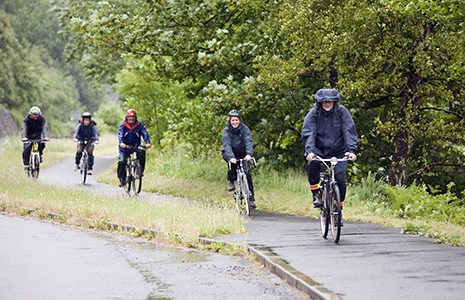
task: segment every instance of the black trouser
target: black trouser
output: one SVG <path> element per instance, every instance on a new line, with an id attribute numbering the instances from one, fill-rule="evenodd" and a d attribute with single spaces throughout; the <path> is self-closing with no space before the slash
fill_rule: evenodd
<path id="1" fill-rule="evenodd" d="M 307 168 L 306 168 L 308 180 L 310 186 L 316 185 L 320 183 L 320 172 L 321 162 L 319 161 L 313 160 L 315 161 L 311 161 L 307 162 Z M 340 172 L 335 174 L 335 178 L 337 182 L 339 188 L 341 200 L 341 202 L 345 200 L 346 192 L 347 188 L 346 177 L 346 170 Z M 316 190 L 312 190 L 313 193 Z"/>
<path id="2" fill-rule="evenodd" d="M 128 158 L 130 155 L 130 153 L 120 152 L 119 157 L 117 171 L 117 175 L 119 179 L 125 180 L 126 178 L 126 171 L 125 167 L 127 163 Z M 140 163 L 142 175 L 143 175 L 145 169 L 146 155 L 145 151 L 141 150 L 137 150 L 136 153 Z"/>
<path id="3" fill-rule="evenodd" d="M 25 166 L 29 165 L 30 161 L 30 156 L 32 149 L 32 147 L 33 143 L 29 142 L 27 142 L 23 144 L 23 154 L 22 152 L 23 162 L 24 166 Z M 39 143 L 39 147 L 38 148 L 40 156 L 41 158 L 45 147 L 45 143 Z"/>
<path id="4" fill-rule="evenodd" d="M 246 175 L 249 188 L 251 195 L 251 199 L 255 200 L 254 199 L 254 189 L 251 172 L 250 171 L 250 165 L 249 161 L 248 161 L 243 160 L 243 168 Z M 227 176 L 228 181 L 236 181 L 237 179 L 237 169 L 239 162 L 236 163 L 238 164 L 230 164 L 232 169 L 228 170 Z"/>
<path id="5" fill-rule="evenodd" d="M 86 144 L 80 143 L 77 144 L 77 151 L 75 157 L 75 164 L 78 165 L 79 165 L 82 155 L 84 148 L 86 148 L 88 153 L 88 166 L 89 170 L 92 170 L 93 169 L 94 161 L 94 154 L 93 156 L 94 144 L 90 142 Z"/>

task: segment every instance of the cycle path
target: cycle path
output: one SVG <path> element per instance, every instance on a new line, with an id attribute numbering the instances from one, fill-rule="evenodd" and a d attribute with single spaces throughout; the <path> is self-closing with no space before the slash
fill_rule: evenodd
<path id="1" fill-rule="evenodd" d="M 399 228 L 389 228 L 381 225 L 353 222 L 345 222 L 339 244 L 334 244 L 331 239 L 325 240 L 321 237 L 319 220 L 303 217 L 259 213 L 248 219 L 249 234 L 240 236 L 228 236 L 226 240 L 242 243 L 247 243 L 273 252 L 292 266 L 343 299 L 465 299 L 465 248 L 436 244 L 433 239 L 401 234 Z"/>
<path id="2" fill-rule="evenodd" d="M 401 234 L 399 228 L 391 228 L 380 225 L 345 221 L 339 244 L 334 244 L 330 239 L 324 240 L 321 236 L 318 220 L 305 217 L 264 213 L 256 210 L 255 215 L 247 219 L 248 235 L 218 237 L 228 241 L 252 245 L 259 249 L 270 251 L 296 269 L 331 291 L 336 296 L 346 299 L 464 299 L 465 291 L 465 248 L 435 244 L 433 239 Z M 72 160 L 65 160 L 44 170 L 40 179 L 46 182 L 71 187 L 93 189 L 99 192 L 125 194 L 121 188 L 96 183 L 94 177 L 90 177 L 90 183 L 84 187 L 79 182 L 79 174 L 72 172 Z M 147 197 L 159 201 L 177 201 L 187 203 L 187 199 L 157 194 L 143 193 L 143 198 Z M 97 160 L 94 172 L 97 174 L 114 163 L 115 157 L 104 157 Z"/>

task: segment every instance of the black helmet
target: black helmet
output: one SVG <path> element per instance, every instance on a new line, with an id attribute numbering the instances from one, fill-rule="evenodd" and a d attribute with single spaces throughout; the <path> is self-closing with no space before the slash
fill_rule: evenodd
<path id="1" fill-rule="evenodd" d="M 230 117 L 236 117 L 240 118 L 241 117 L 240 112 L 241 111 L 237 110 L 234 109 L 230 111 L 228 115 Z"/>
<path id="2" fill-rule="evenodd" d="M 81 119 L 87 118 L 91 119 L 91 117 L 92 117 L 90 112 L 84 112 L 81 117 L 83 118 Z"/>
<path id="3" fill-rule="evenodd" d="M 319 89 L 315 95 L 315 99 L 316 103 L 320 103 L 324 101 L 338 102 L 341 98 L 340 94 L 339 93 L 336 89 Z"/>

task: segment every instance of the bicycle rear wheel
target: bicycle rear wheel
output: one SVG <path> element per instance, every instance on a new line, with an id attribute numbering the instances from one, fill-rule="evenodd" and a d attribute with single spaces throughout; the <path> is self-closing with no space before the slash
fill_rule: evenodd
<path id="1" fill-rule="evenodd" d="M 250 196 L 250 192 L 249 188 L 246 174 L 242 174 L 242 194 L 244 198 L 245 213 L 248 215 L 252 214 L 251 213 L 250 200 L 249 202 Z"/>
<path id="2" fill-rule="evenodd" d="M 83 154 L 83 156 L 81 168 L 81 172 L 82 184 L 85 184 L 86 182 L 87 175 L 88 169 L 88 158 L 86 154 Z"/>
<path id="3" fill-rule="evenodd" d="M 331 232 L 334 243 L 338 243 L 340 239 L 341 230 L 341 226 L 342 212 L 340 204 L 340 193 L 337 184 L 334 184 L 333 189 L 332 197 L 330 206 L 330 214 L 331 218 L 330 222 L 331 226 Z"/>
<path id="4" fill-rule="evenodd" d="M 328 234 L 329 228 L 329 224 L 330 220 L 329 215 L 329 205 L 328 207 L 329 199 L 329 194 L 328 194 L 326 186 L 323 186 L 322 193 L 323 205 L 320 209 L 320 224 L 322 236 L 325 240 L 326 239 Z"/>
<path id="5" fill-rule="evenodd" d="M 135 194 L 139 194 L 141 192 L 142 182 L 142 173 L 139 160 L 138 162 L 137 160 L 134 165 L 134 175 L 133 173 L 134 182 L 133 189 Z"/>

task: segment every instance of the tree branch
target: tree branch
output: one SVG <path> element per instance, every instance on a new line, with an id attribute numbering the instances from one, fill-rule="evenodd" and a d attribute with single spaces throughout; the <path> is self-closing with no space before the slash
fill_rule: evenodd
<path id="1" fill-rule="evenodd" d="M 461 120 L 465 119 L 465 116 L 459 113 L 442 108 L 434 107 L 420 107 L 419 110 L 422 111 L 429 110 L 440 111 L 445 113 L 454 115 L 461 119 Z"/>

